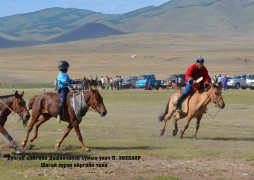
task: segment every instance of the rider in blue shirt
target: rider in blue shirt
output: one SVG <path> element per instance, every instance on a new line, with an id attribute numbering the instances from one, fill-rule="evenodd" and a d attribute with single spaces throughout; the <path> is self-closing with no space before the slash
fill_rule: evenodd
<path id="1" fill-rule="evenodd" d="M 65 104 L 67 95 L 70 91 L 68 87 L 72 87 L 72 84 L 75 84 L 75 81 L 72 80 L 67 73 L 69 67 L 70 67 L 68 62 L 63 60 L 64 61 L 60 61 L 58 65 L 58 68 L 60 71 L 57 78 L 57 95 L 60 101 L 58 109 L 58 114 L 57 119 L 60 123 L 61 121 L 61 116 L 63 112 L 62 111 L 64 104 Z"/>

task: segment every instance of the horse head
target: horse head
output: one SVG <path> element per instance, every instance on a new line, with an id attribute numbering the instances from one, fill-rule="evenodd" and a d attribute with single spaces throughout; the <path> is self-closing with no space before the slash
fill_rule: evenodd
<path id="1" fill-rule="evenodd" d="M 24 99 L 23 98 L 24 91 L 20 94 L 18 94 L 18 91 L 16 91 L 14 96 L 13 107 L 13 111 L 18 114 L 23 121 L 23 125 L 26 125 L 28 120 L 29 120 L 30 116 L 30 114 L 26 106 L 26 103 Z"/>
<path id="2" fill-rule="evenodd" d="M 96 87 L 92 87 L 92 85 L 90 81 L 88 81 L 90 87 L 89 94 L 90 98 L 89 99 L 88 106 L 89 104 L 91 108 L 92 106 L 92 110 L 93 109 L 101 115 L 101 117 L 105 116 L 107 113 L 107 111 L 103 101 L 103 99 L 98 90 L 97 85 L 94 86 Z"/>
<path id="3" fill-rule="evenodd" d="M 213 102 L 221 109 L 223 109 L 225 106 L 224 99 L 223 101 L 222 94 L 220 86 L 213 84 L 211 84 L 210 87 L 211 95 L 210 97 L 212 102 Z"/>

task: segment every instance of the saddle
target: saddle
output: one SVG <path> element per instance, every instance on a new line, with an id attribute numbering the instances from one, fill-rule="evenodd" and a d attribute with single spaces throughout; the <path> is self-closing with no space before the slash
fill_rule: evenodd
<path id="1" fill-rule="evenodd" d="M 188 113 L 189 105 L 189 99 L 191 98 L 190 94 L 182 103 L 179 110 L 181 113 L 186 113 L 187 114 Z"/>

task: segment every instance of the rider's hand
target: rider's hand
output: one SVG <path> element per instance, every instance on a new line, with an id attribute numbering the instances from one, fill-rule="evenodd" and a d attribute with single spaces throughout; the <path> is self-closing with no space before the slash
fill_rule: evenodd
<path id="1" fill-rule="evenodd" d="M 79 80 L 75 80 L 75 84 L 77 84 L 81 83 L 81 82 L 80 78 Z"/>
<path id="2" fill-rule="evenodd" d="M 207 88 L 211 85 L 208 83 L 204 83 L 204 87 Z"/>

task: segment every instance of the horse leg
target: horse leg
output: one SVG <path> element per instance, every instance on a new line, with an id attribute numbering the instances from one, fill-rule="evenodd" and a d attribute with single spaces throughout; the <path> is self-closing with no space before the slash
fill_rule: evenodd
<path id="1" fill-rule="evenodd" d="M 165 116 L 163 122 L 164 120 L 164 125 L 162 129 L 161 130 L 160 136 L 164 135 L 167 121 L 168 120 L 170 119 L 175 111 L 174 108 L 171 107 L 169 111 L 168 109 L 168 112 Z"/>
<path id="2" fill-rule="evenodd" d="M 55 146 L 56 149 L 58 149 L 63 141 L 68 135 L 71 130 L 72 130 L 73 126 L 70 122 L 69 125 L 68 125 L 66 130 L 63 135 L 62 138 L 57 141 L 58 142 Z"/>
<path id="3" fill-rule="evenodd" d="M 196 136 L 200 125 L 200 123 L 202 116 L 201 117 L 197 117 L 196 126 L 196 130 L 193 136 L 194 139 L 198 139 L 197 138 Z"/>
<path id="4" fill-rule="evenodd" d="M 38 118 L 39 118 L 40 114 L 38 114 L 34 112 L 32 114 L 32 119 L 28 127 L 27 132 L 25 138 L 22 143 L 21 146 L 24 148 L 25 147 L 29 137 L 29 135 L 32 130 L 34 125 Z"/>
<path id="5" fill-rule="evenodd" d="M 31 143 L 36 139 L 38 134 L 38 130 L 41 124 L 42 124 L 51 118 L 49 115 L 43 114 L 39 117 L 39 118 L 37 122 L 35 124 L 34 135 L 30 140 Z"/>
<path id="6" fill-rule="evenodd" d="M 10 142 L 12 147 L 13 147 L 17 154 L 20 154 L 21 152 L 20 148 L 17 146 L 13 140 L 13 139 L 9 133 L 7 132 L 3 126 L 0 126 L 0 131 Z"/>
<path id="7" fill-rule="evenodd" d="M 82 150 L 85 151 L 90 151 L 90 149 L 86 147 L 83 141 L 82 134 L 81 136 L 79 125 L 77 121 L 72 121 L 72 124 L 75 130 L 79 140 L 82 146 Z"/>
<path id="8" fill-rule="evenodd" d="M 182 140 L 183 136 L 183 135 L 186 129 L 187 129 L 192 118 L 191 116 L 187 116 L 186 121 L 186 126 L 185 124 L 184 129 L 181 133 L 180 139 L 181 138 Z"/>

